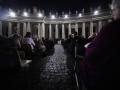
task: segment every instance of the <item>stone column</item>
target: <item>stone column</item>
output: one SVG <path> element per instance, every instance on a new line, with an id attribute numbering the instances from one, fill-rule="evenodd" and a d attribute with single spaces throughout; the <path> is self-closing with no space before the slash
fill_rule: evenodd
<path id="1" fill-rule="evenodd" d="M 41 38 L 41 34 L 40 23 L 38 23 L 38 37 Z"/>
<path id="2" fill-rule="evenodd" d="M 53 25 L 49 24 L 49 39 L 53 38 L 52 37 L 52 26 Z"/>
<path id="3" fill-rule="evenodd" d="M 58 24 L 56 24 L 55 29 L 55 38 L 58 39 L 59 38 L 58 35 Z"/>
<path id="4" fill-rule="evenodd" d="M 31 32 L 30 22 L 28 22 L 27 25 L 27 32 Z"/>
<path id="5" fill-rule="evenodd" d="M 75 26 L 75 30 L 78 34 L 78 23 L 76 23 Z"/>
<path id="6" fill-rule="evenodd" d="M 20 23 L 18 21 L 17 26 L 17 33 L 20 34 Z"/>
<path id="7" fill-rule="evenodd" d="M 23 38 L 26 34 L 26 27 L 27 29 L 26 24 L 24 21 L 23 26 Z"/>
<path id="8" fill-rule="evenodd" d="M 2 37 L 2 21 L 0 21 L 0 34 Z"/>
<path id="9" fill-rule="evenodd" d="M 98 31 L 99 33 L 102 27 L 102 21 L 98 21 Z"/>
<path id="10" fill-rule="evenodd" d="M 69 23 L 68 28 L 68 32 L 69 30 L 68 34 L 71 35 L 71 23 Z"/>
<path id="11" fill-rule="evenodd" d="M 8 25 L 8 36 L 9 38 L 12 34 L 12 22 L 9 22 Z"/>
<path id="12" fill-rule="evenodd" d="M 86 38 L 85 31 L 85 25 L 86 27 L 85 22 L 83 22 L 82 25 L 82 35 L 85 39 Z"/>
<path id="13" fill-rule="evenodd" d="M 93 33 L 93 28 L 94 24 L 91 20 L 90 25 L 90 37 Z"/>
<path id="14" fill-rule="evenodd" d="M 62 26 L 62 39 L 65 39 L 65 28 L 63 23 Z"/>
<path id="15" fill-rule="evenodd" d="M 45 38 L 45 25 L 46 24 L 42 23 L 42 28 L 41 26 L 42 30 L 41 31 L 43 32 L 41 33 L 43 38 Z"/>

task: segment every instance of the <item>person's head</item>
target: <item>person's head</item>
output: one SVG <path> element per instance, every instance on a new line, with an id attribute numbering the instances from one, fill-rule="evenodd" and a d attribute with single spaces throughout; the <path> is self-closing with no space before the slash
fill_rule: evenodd
<path id="1" fill-rule="evenodd" d="M 31 37 L 31 32 L 27 32 L 25 37 Z"/>
<path id="2" fill-rule="evenodd" d="M 17 34 L 14 34 L 13 37 L 15 39 L 17 39 L 21 37 Z"/>
<path id="3" fill-rule="evenodd" d="M 111 6 L 113 19 L 115 20 L 120 19 L 120 0 L 113 0 Z"/>

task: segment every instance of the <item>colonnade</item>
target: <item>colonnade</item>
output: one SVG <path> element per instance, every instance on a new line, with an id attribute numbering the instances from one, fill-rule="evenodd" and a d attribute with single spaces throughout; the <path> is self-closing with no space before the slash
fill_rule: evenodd
<path id="1" fill-rule="evenodd" d="M 74 25 L 74 29 L 76 33 L 77 32 L 78 34 L 80 25 L 82 30 L 81 33 L 81 35 L 84 37 L 86 37 L 86 25 L 87 27 L 86 23 L 89 23 L 90 27 L 89 25 L 89 35 L 92 35 L 94 31 L 93 32 L 94 26 L 94 21 L 89 21 L 91 22 L 80 22 L 70 23 L 72 22 L 68 23 L 61 23 L 61 29 L 62 28 L 61 32 L 62 36 L 61 34 L 62 37 L 60 38 L 64 39 L 68 38 L 64 35 L 66 35 L 65 31 L 65 27 L 67 24 L 68 34 L 68 35 L 72 34 L 72 25 Z M 22 31 L 24 37 L 26 33 L 26 32 L 30 32 L 32 31 L 31 24 L 33 22 L 21 22 L 23 23 L 19 22 L 16 22 L 17 32 L 18 33 L 20 33 L 21 27 L 20 29 L 20 24 L 24 24 L 22 25 L 23 33 Z M 46 35 L 45 37 L 46 33 L 45 35 L 46 32 L 45 27 L 46 27 L 46 23 L 42 22 L 38 22 L 37 24 L 37 28 L 38 32 L 37 31 L 37 36 L 40 38 L 44 37 L 45 39 Z M 48 33 L 49 37 L 48 35 L 49 38 L 53 38 L 52 33 L 53 32 L 52 25 L 56 26 L 55 27 L 55 38 L 58 39 L 59 37 L 59 26 L 60 24 L 56 23 L 52 24 L 51 23 L 47 24 L 49 25 L 49 35 Z M 12 33 L 12 27 L 13 29 L 12 25 L 12 22 L 8 22 L 8 35 L 9 37 Z M 102 27 L 102 20 L 95 21 L 97 22 L 97 31 L 99 32 Z M 3 32 L 2 25 L 2 21 L 0 21 L 0 34 L 1 36 Z"/>

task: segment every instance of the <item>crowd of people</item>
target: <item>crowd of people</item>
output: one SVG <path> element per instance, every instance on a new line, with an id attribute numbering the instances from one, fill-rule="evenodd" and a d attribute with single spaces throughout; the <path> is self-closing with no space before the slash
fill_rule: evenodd
<path id="1" fill-rule="evenodd" d="M 64 47 L 67 51 L 68 53 L 69 51 L 69 54 L 73 56 L 75 58 L 77 56 L 84 56 L 85 54 L 85 50 L 87 47 L 91 42 L 97 35 L 97 33 L 95 32 L 90 36 L 87 38 L 83 37 L 82 35 L 78 35 L 77 32 L 72 33 L 71 35 L 69 35 L 68 39 L 64 40 L 62 43 Z"/>
<path id="2" fill-rule="evenodd" d="M 21 65 L 17 65 L 19 61 L 18 62 L 18 58 L 21 58 L 23 60 L 31 60 L 35 57 L 42 57 L 46 55 L 46 53 L 50 51 L 50 50 L 54 51 L 54 41 L 52 40 L 42 38 L 42 39 L 37 38 L 33 38 L 31 32 L 27 32 L 25 36 L 23 37 L 22 38 L 19 34 L 15 33 L 9 37 L 6 37 L 0 36 L 0 44 L 1 42 L 0 47 L 0 67 L 5 68 L 10 68 L 8 69 L 12 68 L 17 69 L 15 68 L 20 66 Z"/>

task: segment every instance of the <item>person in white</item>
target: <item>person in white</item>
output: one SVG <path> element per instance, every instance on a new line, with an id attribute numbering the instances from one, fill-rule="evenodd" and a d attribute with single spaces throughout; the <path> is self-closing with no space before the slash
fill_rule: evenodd
<path id="1" fill-rule="evenodd" d="M 29 32 L 27 32 L 25 38 L 23 40 L 24 45 L 25 44 L 29 44 L 30 45 L 32 50 L 34 49 L 35 43 L 33 40 L 31 36 L 31 33 Z"/>

